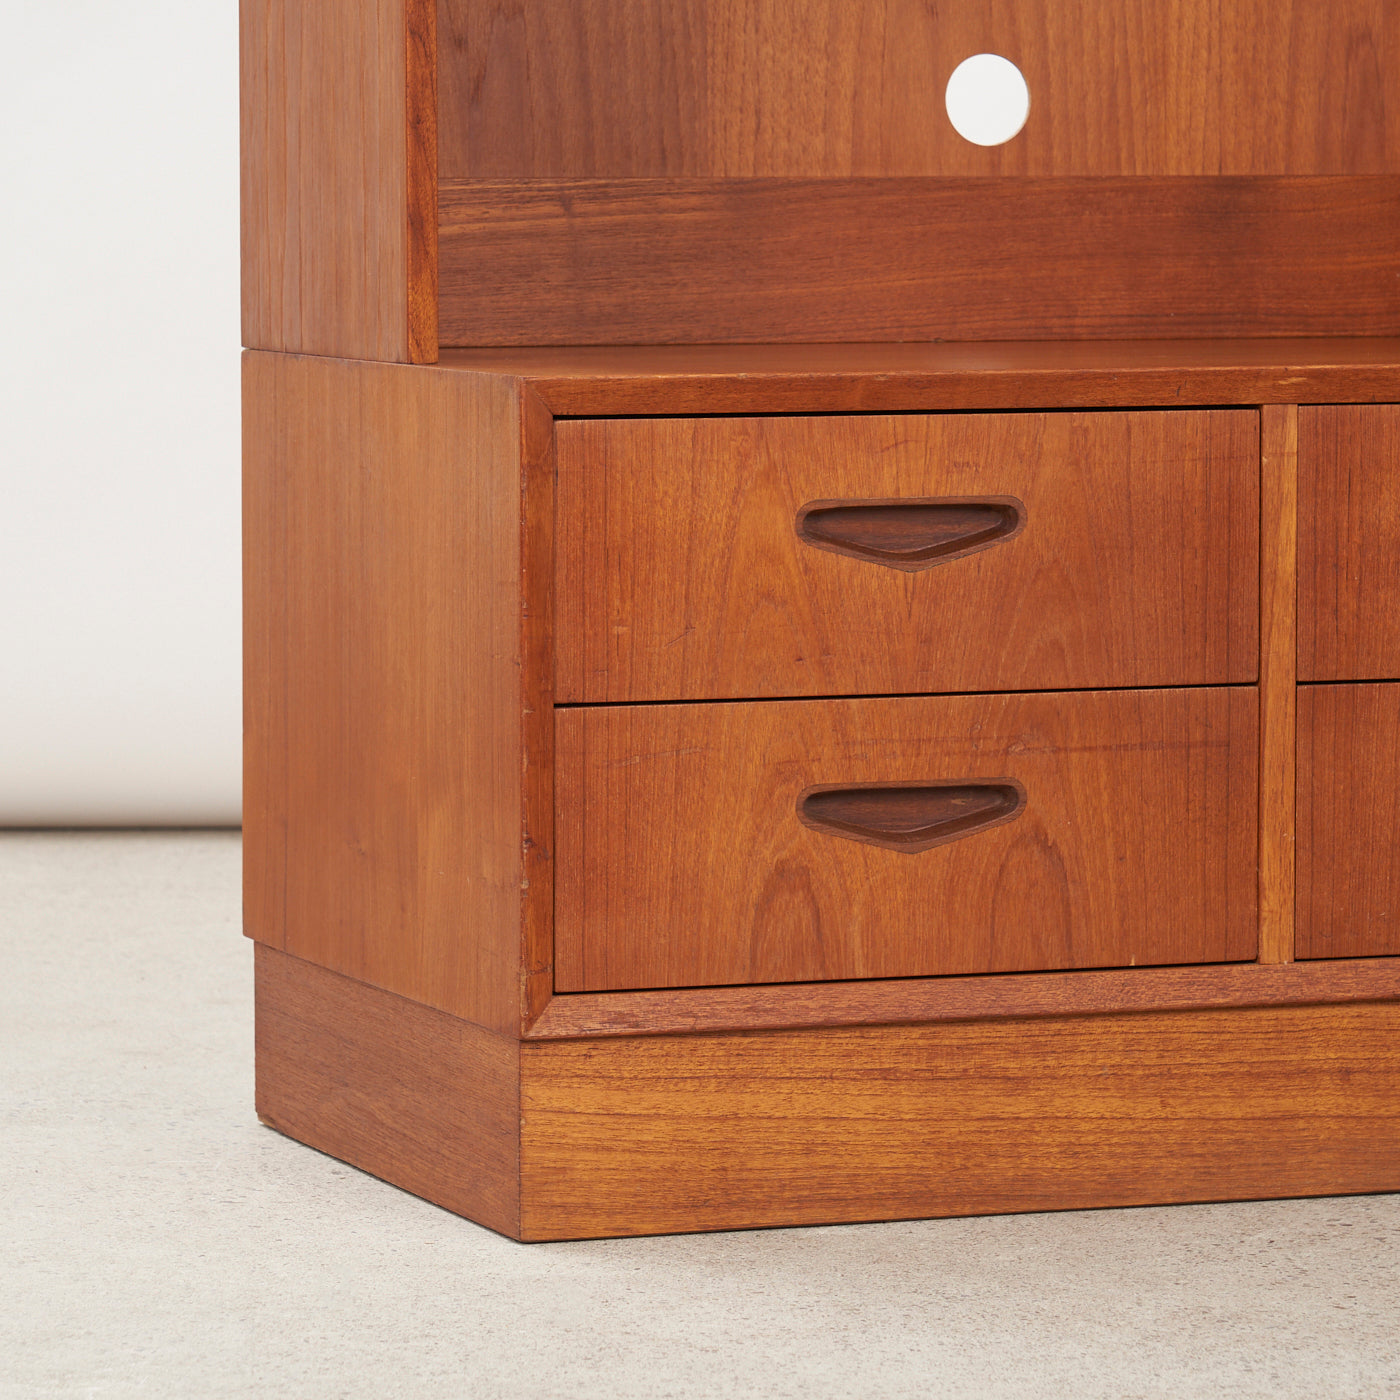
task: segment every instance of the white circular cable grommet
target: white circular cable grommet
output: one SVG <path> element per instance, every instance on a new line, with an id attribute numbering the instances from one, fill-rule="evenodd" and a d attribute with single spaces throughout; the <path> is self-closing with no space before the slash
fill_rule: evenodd
<path id="1" fill-rule="evenodd" d="M 1025 125 L 1029 113 L 1030 97 L 1026 81 L 1016 65 L 999 55 L 984 53 L 968 57 L 956 67 L 948 81 L 945 96 L 947 113 L 954 128 L 967 141 L 984 147 L 1003 144 L 1017 135 Z"/>

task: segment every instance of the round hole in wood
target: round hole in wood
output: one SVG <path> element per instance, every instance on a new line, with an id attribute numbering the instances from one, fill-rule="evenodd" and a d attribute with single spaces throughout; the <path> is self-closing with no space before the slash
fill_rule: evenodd
<path id="1" fill-rule="evenodd" d="M 1014 63 L 996 54 L 982 53 L 967 58 L 956 67 L 946 85 L 945 104 L 951 124 L 965 140 L 981 146 L 993 146 L 1007 143 L 1020 132 L 1028 118 L 1030 103 L 1029 90 L 1023 75 Z"/>

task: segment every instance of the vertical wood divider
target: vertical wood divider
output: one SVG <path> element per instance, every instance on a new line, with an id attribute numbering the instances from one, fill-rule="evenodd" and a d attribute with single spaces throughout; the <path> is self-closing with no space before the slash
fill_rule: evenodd
<path id="1" fill-rule="evenodd" d="M 436 0 L 406 0 L 406 82 L 407 350 L 410 363 L 436 363 L 438 356 L 438 280 L 437 7 Z"/>
<path id="2" fill-rule="evenodd" d="M 1265 405 L 1261 409 L 1260 677 L 1259 962 L 1276 964 L 1293 961 L 1295 933 L 1295 843 L 1297 668 L 1296 624 L 1297 604 L 1297 466 L 1298 410 L 1297 405 Z"/>
<path id="3" fill-rule="evenodd" d="M 555 438 L 553 414 L 530 388 L 520 387 L 521 424 L 520 568 L 522 609 L 520 619 L 522 727 L 522 920 L 520 1032 L 527 1031 L 549 1002 L 554 989 L 554 745 L 554 615 Z"/>

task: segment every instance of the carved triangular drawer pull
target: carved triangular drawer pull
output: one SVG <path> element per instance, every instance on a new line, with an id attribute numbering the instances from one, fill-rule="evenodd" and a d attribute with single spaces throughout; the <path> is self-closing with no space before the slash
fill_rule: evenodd
<path id="1" fill-rule="evenodd" d="M 807 790 L 798 798 L 797 811 L 802 823 L 823 833 L 901 851 L 916 852 L 965 837 L 1016 818 L 1026 805 L 1026 793 L 1020 783 L 1011 778 L 979 783 L 883 784 L 856 786 L 818 786 Z"/>
<path id="2" fill-rule="evenodd" d="M 926 569 L 1009 540 L 1019 533 L 1027 521 L 1024 503 L 1013 497 L 979 497 L 975 498 L 903 498 L 812 502 L 803 507 L 796 519 L 797 535 L 810 545 L 907 571 Z"/>

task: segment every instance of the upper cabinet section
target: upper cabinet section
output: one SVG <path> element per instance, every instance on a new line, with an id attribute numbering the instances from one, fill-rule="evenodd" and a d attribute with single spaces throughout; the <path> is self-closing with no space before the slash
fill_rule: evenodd
<path id="1" fill-rule="evenodd" d="M 242 0 L 244 340 L 254 348 L 378 360 L 433 361 L 441 347 L 1368 336 L 1400 335 L 1400 7 L 1391 0 L 334 0 Z"/>
<path id="2" fill-rule="evenodd" d="M 1400 173 L 1400 9 L 1380 0 L 764 0 L 440 0 L 441 172 L 444 179 L 812 178 L 987 175 L 1309 175 Z M 986 51 L 1007 58 L 1025 74 L 1031 114 L 1020 134 L 1004 145 L 980 147 L 958 135 L 945 110 L 945 86 L 961 61 Z"/>
<path id="3" fill-rule="evenodd" d="M 1400 331 L 1400 12 L 1385 0 L 525 0 L 442 0 L 439 6 L 441 339 L 444 346 L 1112 339 L 1388 335 Z M 1007 81 L 1001 131 L 954 118 L 949 81 L 979 54 Z M 990 90 L 974 79 L 965 90 L 975 114 Z"/>

